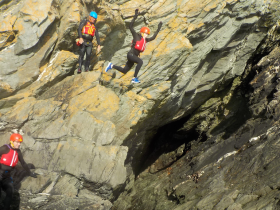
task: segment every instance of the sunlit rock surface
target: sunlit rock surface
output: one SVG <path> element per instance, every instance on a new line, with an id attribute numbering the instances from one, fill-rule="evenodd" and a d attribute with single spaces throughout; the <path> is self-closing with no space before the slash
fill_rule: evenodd
<path id="1" fill-rule="evenodd" d="M 235 80 L 228 89 L 218 92 L 195 112 L 180 127 L 171 124 L 162 129 L 160 134 L 154 140 L 154 150 L 147 159 L 147 163 L 136 179 L 131 181 L 114 205 L 113 209 L 172 209 L 176 210 L 197 209 L 279 209 L 279 163 L 278 158 L 280 125 L 279 120 L 279 55 L 279 22 L 269 32 L 267 36 L 248 62 L 243 75 Z M 196 125 L 197 137 L 190 132 L 190 128 Z M 177 149 L 169 150 L 177 144 L 182 144 Z M 173 130 L 170 134 L 168 129 Z"/>
<path id="2" fill-rule="evenodd" d="M 243 208 L 245 204 L 255 205 L 256 195 L 265 195 L 242 190 L 237 187 L 229 189 L 230 183 L 241 179 L 241 174 L 232 181 L 225 171 L 234 168 L 236 159 L 222 159 L 221 164 L 231 160 L 222 170 L 215 165 L 220 158 L 243 147 L 252 138 L 269 133 L 271 144 L 277 145 L 277 132 L 273 120 L 278 121 L 277 96 L 278 28 L 277 21 L 280 13 L 279 2 L 274 0 L 237 1 L 233 0 L 185 1 L 120 1 L 88 0 L 84 1 L 32 0 L 9 1 L 0 2 L 0 100 L 0 140 L 2 144 L 7 143 L 11 129 L 22 129 L 25 134 L 22 149 L 26 162 L 33 164 L 39 176 L 36 180 L 30 178 L 18 179 L 15 183 L 19 189 L 20 200 L 13 207 L 37 209 L 78 209 L 108 209 L 112 206 L 116 209 L 171 209 L 204 209 Z M 156 39 L 148 44 L 145 52 L 141 54 L 144 64 L 139 73 L 140 84 L 132 85 L 133 69 L 125 75 L 112 69 L 106 74 L 104 69 L 108 62 L 118 65 L 125 65 L 132 38 L 128 26 L 137 7 L 141 13 L 133 26 L 138 31 L 144 25 L 150 27 L 152 35 L 157 29 L 158 23 L 162 20 L 163 26 Z M 98 13 L 98 26 L 102 48 L 100 55 L 95 53 L 97 44 L 95 38 L 90 71 L 77 75 L 79 49 L 75 44 L 79 22 L 93 10 Z M 173 131 L 180 140 L 172 146 L 173 151 L 162 152 L 160 141 L 154 137 L 158 130 L 168 132 L 161 127 L 178 121 L 182 124 Z M 249 151 L 261 155 L 254 143 L 250 149 L 243 152 L 250 157 L 240 167 L 253 161 Z M 198 179 L 206 180 L 199 186 L 187 177 L 204 171 Z M 183 187 L 192 184 L 201 194 L 186 198 L 190 188 Z M 260 116 L 270 112 L 274 118 L 263 123 Z M 154 195 L 139 188 L 146 185 L 152 188 Z M 156 154 L 150 157 L 151 145 L 155 145 Z M 154 183 L 162 175 L 161 182 L 166 188 Z M 223 182 L 215 185 L 217 177 L 224 177 Z M 248 122 L 251 116 L 259 120 Z M 263 124 L 262 129 L 252 129 Z M 265 167 L 261 161 L 257 167 Z M 198 190 L 204 184 L 205 191 Z M 145 202 L 142 194 L 149 197 Z M 240 141 L 235 136 L 244 136 Z M 276 94 L 273 100 L 267 99 Z M 231 158 L 240 155 L 234 153 Z M 189 133 L 196 133 L 191 138 Z M 239 194 L 247 195 L 246 199 Z M 134 185 L 134 179 L 139 176 Z"/>

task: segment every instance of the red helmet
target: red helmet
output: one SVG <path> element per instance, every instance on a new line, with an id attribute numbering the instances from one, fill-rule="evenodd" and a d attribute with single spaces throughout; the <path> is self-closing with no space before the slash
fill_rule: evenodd
<path id="1" fill-rule="evenodd" d="M 23 140 L 23 139 L 22 135 L 21 135 L 17 133 L 13 133 L 10 137 L 10 141 L 15 141 L 22 142 Z"/>
<path id="2" fill-rule="evenodd" d="M 147 27 L 142 27 L 140 31 L 140 33 L 147 33 L 149 36 L 150 32 L 150 29 Z"/>

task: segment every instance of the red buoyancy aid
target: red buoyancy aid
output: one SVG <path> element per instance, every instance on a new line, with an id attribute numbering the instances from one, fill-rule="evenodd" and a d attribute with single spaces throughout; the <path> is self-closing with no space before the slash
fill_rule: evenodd
<path id="1" fill-rule="evenodd" d="M 95 31 L 96 29 L 94 25 L 95 24 L 92 24 L 88 21 L 84 27 L 82 29 L 82 34 L 87 34 L 93 36 L 95 35 Z"/>
<path id="2" fill-rule="evenodd" d="M 1 157 L 0 163 L 8 166 L 15 167 L 17 165 L 18 161 L 18 153 L 17 151 L 12 149 L 9 145 L 7 145 L 10 149 L 9 153 L 5 154 L 4 153 Z"/>
<path id="3" fill-rule="evenodd" d="M 137 50 L 141 51 L 142 53 L 145 49 L 146 45 L 146 41 L 142 36 L 140 41 L 136 41 L 134 48 Z"/>

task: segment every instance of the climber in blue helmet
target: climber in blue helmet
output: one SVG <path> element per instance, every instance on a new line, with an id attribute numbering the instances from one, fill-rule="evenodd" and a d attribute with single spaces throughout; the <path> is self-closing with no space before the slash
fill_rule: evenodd
<path id="1" fill-rule="evenodd" d="M 97 29 L 95 25 L 98 16 L 96 12 L 92 11 L 89 15 L 88 19 L 86 19 L 82 20 L 79 26 L 78 31 L 79 38 L 76 45 L 80 46 L 79 63 L 78 73 L 81 73 L 83 60 L 85 54 L 86 52 L 85 71 L 88 72 L 89 70 L 90 58 L 91 56 L 93 44 L 92 43 L 93 38 L 95 35 L 97 42 L 98 46 L 97 47 L 97 53 L 99 53 L 101 49 L 100 42 L 99 34 Z"/>
<path id="2" fill-rule="evenodd" d="M 131 69 L 135 62 L 137 64 L 135 70 L 134 77 L 131 82 L 132 83 L 140 83 L 140 81 L 137 77 L 139 71 L 143 63 L 142 59 L 140 57 L 140 53 L 145 51 L 146 43 L 147 43 L 155 39 L 160 30 L 162 26 L 162 22 L 159 22 L 157 31 L 152 36 L 148 38 L 147 36 L 150 35 L 150 29 L 147 27 L 143 27 L 140 29 L 140 33 L 138 33 L 134 30 L 133 25 L 139 13 L 138 8 L 137 10 L 136 8 L 134 17 L 131 22 L 129 26 L 129 28 L 132 34 L 133 38 L 132 42 L 131 49 L 127 54 L 127 58 L 128 60 L 124 68 L 116 65 L 114 65 L 110 62 L 107 67 L 106 66 L 105 72 L 113 68 L 125 74 L 126 73 Z"/>
<path id="3" fill-rule="evenodd" d="M 96 12 L 92 11 L 91 11 L 89 15 L 89 16 L 95 18 L 96 20 L 98 16 Z"/>

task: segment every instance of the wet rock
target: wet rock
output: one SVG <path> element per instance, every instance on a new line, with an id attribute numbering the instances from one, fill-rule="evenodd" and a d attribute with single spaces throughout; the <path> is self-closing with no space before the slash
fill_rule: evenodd
<path id="1" fill-rule="evenodd" d="M 276 96 L 278 92 L 276 79 L 278 58 L 276 50 L 270 49 L 271 53 L 265 56 L 259 56 L 262 60 L 258 62 L 260 73 L 245 74 L 242 79 L 243 84 L 239 82 L 235 88 L 229 88 L 227 94 L 221 94 L 224 98 L 218 99 L 214 98 L 209 100 L 188 119 L 198 119 L 198 122 L 192 121 L 182 125 L 180 132 L 184 131 L 184 126 L 188 126 L 192 123 L 203 124 L 209 115 L 208 126 L 204 131 L 206 136 L 203 142 L 192 141 L 191 146 L 183 157 L 165 169 L 152 174 L 147 170 L 140 173 L 134 184 L 124 191 L 114 205 L 114 209 L 127 209 L 135 205 L 138 209 L 151 207 L 157 209 L 257 209 L 261 208 L 270 209 L 279 209 L 278 175 L 278 165 L 277 158 L 279 138 L 279 126 L 278 117 L 267 117 L 274 113 L 278 113 L 278 107 L 271 97 Z M 234 98 L 234 94 L 240 94 L 240 91 L 230 91 L 246 87 L 240 97 L 248 95 L 250 100 L 244 103 L 254 115 L 247 115 L 247 119 L 238 125 L 228 138 L 220 135 L 227 131 L 220 128 L 215 130 L 217 125 L 225 123 L 227 118 L 220 117 L 219 113 L 223 111 L 230 103 L 226 103 L 230 97 Z M 155 194 L 153 190 L 157 186 L 163 187 Z M 190 179 L 200 172 L 201 176 L 197 179 Z M 268 37 L 264 43 L 265 47 L 271 38 L 272 37 Z M 255 113 L 257 107 L 261 108 L 262 112 Z M 158 203 L 160 201 L 169 203 L 164 206 Z M 202 131 L 201 127 L 197 126 L 197 132 Z M 277 37 L 277 32 L 270 36 Z M 198 118 L 206 113 L 205 117 Z M 173 143 L 169 142 L 171 148 Z M 161 196 L 165 194 L 165 199 Z M 161 156 L 155 162 L 159 161 Z"/>
<path id="2" fill-rule="evenodd" d="M 4 3 L 1 7 L 0 46 L 0 103 L 1 143 L 7 143 L 10 130 L 20 128 L 25 132 L 22 150 L 26 161 L 34 164 L 41 177 L 36 181 L 28 177 L 22 183 L 21 208 L 48 209 L 80 208 L 85 209 L 109 209 L 112 205 L 108 199 L 116 199 L 123 192 L 112 209 L 138 209 L 229 208 L 249 207 L 259 205 L 266 209 L 275 207 L 278 201 L 271 198 L 277 195 L 278 184 L 275 158 L 276 150 L 270 153 L 270 148 L 265 142 L 277 145 L 276 131 L 270 129 L 278 119 L 278 53 L 277 45 L 279 38 L 277 21 L 280 9 L 277 1 L 187 1 L 106 1 L 100 0 L 79 2 L 71 0 L 64 1 L 23 0 Z M 126 54 L 130 49 L 132 37 L 128 26 L 137 7 L 140 13 L 134 25 L 137 33 L 143 25 L 148 26 L 153 34 L 157 29 L 160 20 L 164 24 L 156 39 L 147 44 L 145 52 L 141 54 L 144 64 L 139 73 L 140 84 L 130 84 L 134 69 L 124 75 L 113 70 L 106 74 L 103 67 L 110 61 L 117 65 L 126 64 Z M 100 33 L 102 51 L 97 56 L 95 38 L 90 70 L 76 76 L 79 49 L 74 42 L 80 20 L 87 17 L 90 10 L 95 10 L 99 16 L 96 24 Z M 171 150 L 157 150 L 169 152 L 155 156 L 155 164 L 148 170 L 142 169 L 154 136 L 160 127 L 182 119 L 187 119 L 170 139 L 177 140 Z M 261 186 L 256 183 L 268 175 L 271 179 Z M 254 172 L 251 178 L 246 175 L 248 166 Z M 273 170 L 273 177 L 266 173 Z M 177 149 L 181 144 L 186 147 Z M 174 143 L 167 142 L 167 147 Z"/>

